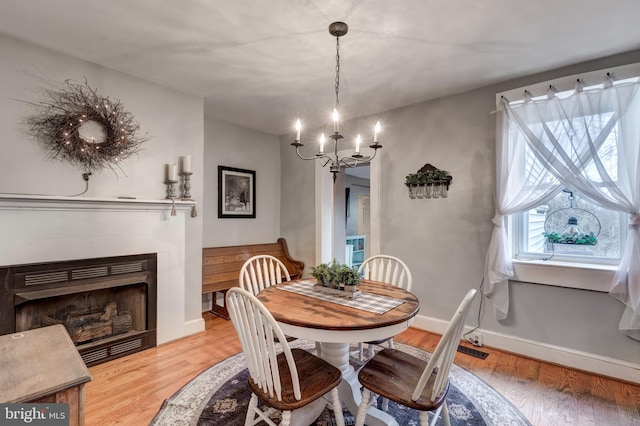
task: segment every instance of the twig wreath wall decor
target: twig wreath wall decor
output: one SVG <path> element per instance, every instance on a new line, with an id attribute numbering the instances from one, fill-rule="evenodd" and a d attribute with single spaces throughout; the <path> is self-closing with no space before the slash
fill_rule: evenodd
<path id="1" fill-rule="evenodd" d="M 43 89 L 46 99 L 33 104 L 39 111 L 25 119 L 29 132 L 47 151 L 48 158 L 66 160 L 88 172 L 99 171 L 107 167 L 114 171 L 116 167 L 121 170 L 118 163 L 138 152 L 141 144 L 149 139 L 146 135 L 142 137 L 137 135 L 140 127 L 130 112 L 126 111 L 120 101 L 101 96 L 86 82 L 80 85 L 67 79 L 59 89 Z"/>

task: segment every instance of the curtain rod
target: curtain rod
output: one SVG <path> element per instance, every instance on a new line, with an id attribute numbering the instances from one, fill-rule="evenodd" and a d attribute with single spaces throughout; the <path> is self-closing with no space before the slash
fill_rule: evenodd
<path id="1" fill-rule="evenodd" d="M 539 96 L 543 96 L 551 90 L 560 92 L 575 89 L 576 85 L 586 86 L 600 84 L 604 80 L 621 80 L 640 76 L 640 63 L 634 63 L 611 68 L 605 68 L 573 75 L 560 77 L 541 82 L 535 83 L 501 92 L 496 93 L 496 106 L 499 107 L 502 98 L 506 98 L 509 102 L 523 100 L 525 97 L 525 92 Z"/>

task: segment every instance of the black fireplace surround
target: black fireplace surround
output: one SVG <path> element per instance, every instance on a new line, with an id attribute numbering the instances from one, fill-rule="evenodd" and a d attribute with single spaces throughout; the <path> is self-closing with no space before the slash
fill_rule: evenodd
<path id="1" fill-rule="evenodd" d="M 55 324 L 63 324 L 88 367 L 156 346 L 157 280 L 157 254 L 145 254 L 20 265 L 0 266 L 0 335 L 8 334 Z"/>

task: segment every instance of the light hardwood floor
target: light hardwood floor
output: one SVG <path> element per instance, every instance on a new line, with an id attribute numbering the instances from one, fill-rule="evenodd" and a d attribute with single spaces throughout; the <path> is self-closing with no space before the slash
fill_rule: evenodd
<path id="1" fill-rule="evenodd" d="M 90 368 L 93 379 L 86 387 L 86 426 L 123 425 L 129 426 L 148 425 L 164 401 L 202 371 L 241 350 L 240 345 L 231 322 L 203 313 L 206 323 L 206 331 L 183 339 Z M 640 426 L 640 386 L 630 384 L 540 362 L 485 347 L 489 355 L 484 361 L 458 352 L 455 360 L 457 364 L 472 371 L 504 395 L 536 426 L 555 425 Z M 441 336 L 415 329 L 410 329 L 395 338 L 396 342 L 404 343 L 427 350 L 433 350 Z"/>

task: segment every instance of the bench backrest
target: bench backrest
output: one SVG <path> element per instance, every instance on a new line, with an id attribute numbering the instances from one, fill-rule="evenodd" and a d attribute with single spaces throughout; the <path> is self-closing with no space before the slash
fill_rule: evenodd
<path id="1" fill-rule="evenodd" d="M 269 254 L 281 260 L 285 265 L 292 279 L 301 278 L 304 267 L 304 262 L 293 259 L 289 254 L 285 238 L 280 238 L 274 243 L 203 248 L 203 266 L 202 289 L 203 294 L 220 291 L 239 286 L 239 274 L 242 266 L 246 260 L 256 255 Z"/>

